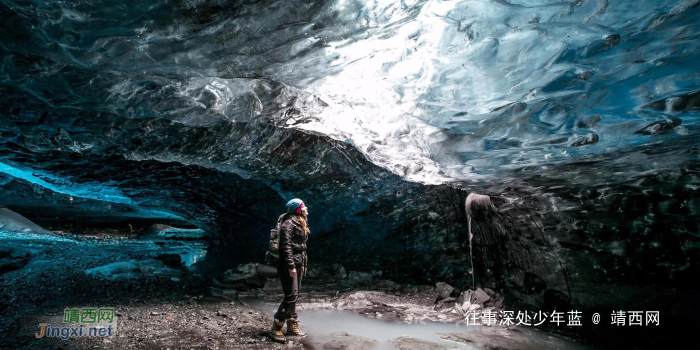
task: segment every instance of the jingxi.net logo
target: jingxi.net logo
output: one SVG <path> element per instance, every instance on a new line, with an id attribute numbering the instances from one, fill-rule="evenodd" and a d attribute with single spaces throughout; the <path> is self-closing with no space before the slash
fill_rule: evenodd
<path id="1" fill-rule="evenodd" d="M 63 339 L 68 339 L 72 337 L 86 337 L 97 336 L 101 337 L 112 336 L 116 335 L 117 317 L 113 308 L 93 308 L 87 307 L 85 308 L 65 309 L 62 324 L 55 325 L 44 323 L 39 323 L 40 331 L 34 334 L 36 338 L 51 337 L 55 337 Z"/>

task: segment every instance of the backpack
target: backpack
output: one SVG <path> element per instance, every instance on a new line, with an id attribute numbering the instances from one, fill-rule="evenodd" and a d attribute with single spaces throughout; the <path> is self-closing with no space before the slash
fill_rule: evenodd
<path id="1" fill-rule="evenodd" d="M 266 254 L 266 264 L 275 266 L 279 259 L 279 232 L 281 225 L 285 220 L 288 214 L 286 213 L 279 216 L 275 228 L 271 229 L 270 234 L 269 248 Z"/>

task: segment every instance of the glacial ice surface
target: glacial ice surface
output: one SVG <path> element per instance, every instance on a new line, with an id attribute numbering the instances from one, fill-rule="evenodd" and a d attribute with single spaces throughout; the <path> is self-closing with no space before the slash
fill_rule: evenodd
<path id="1" fill-rule="evenodd" d="M 162 261 L 151 259 L 150 260 L 140 261 L 131 260 L 131 261 L 116 262 L 111 264 L 86 270 L 86 274 L 101 278 L 113 280 L 143 279 L 149 277 L 176 277 L 180 276 L 180 271 L 164 265 Z"/>
<path id="2" fill-rule="evenodd" d="M 50 236 L 57 236 L 54 233 L 43 228 L 17 213 L 16 213 L 9 209 L 5 208 L 0 208 L 0 231 L 9 233 L 33 235 Z"/>
<path id="3" fill-rule="evenodd" d="M 262 121 L 317 132 L 352 143 L 375 163 L 408 179 L 427 183 L 490 180 L 514 169 L 568 163 L 660 142 L 682 145 L 679 137 L 696 133 L 700 72 L 697 68 L 700 25 L 696 0 L 622 1 L 503 1 L 382 1 L 378 0 L 282 1 L 185 0 L 144 2 L 131 0 L 119 2 L 2 1 L 0 13 L 5 19 L 0 35 L 0 102 L 5 105 L 23 104 L 23 111 L 11 111 L 14 119 L 42 120 L 42 108 L 75 114 L 75 128 L 59 130 L 52 140 L 80 153 L 108 142 L 81 136 L 78 129 L 93 122 L 116 118 L 161 118 L 191 126 L 214 127 L 217 123 Z M 235 164 L 194 157 L 185 158 L 169 148 L 157 154 L 127 153 L 130 158 L 190 162 L 236 172 Z M 46 140 L 33 135 L 24 141 L 29 150 L 47 148 Z M 102 130 L 112 137 L 128 137 L 130 128 L 122 125 L 122 131 L 109 126 Z M 644 159 L 632 157 L 631 165 Z"/>

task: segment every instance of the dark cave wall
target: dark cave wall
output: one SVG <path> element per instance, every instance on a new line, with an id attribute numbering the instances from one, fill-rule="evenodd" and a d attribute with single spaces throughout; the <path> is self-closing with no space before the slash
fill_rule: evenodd
<path id="1" fill-rule="evenodd" d="M 615 168 L 605 160 L 523 175 L 523 180 L 514 180 L 504 185 L 483 188 L 498 208 L 499 214 L 472 220 L 475 285 L 505 291 L 511 303 L 536 310 L 550 307 L 562 299 L 585 311 L 608 312 L 613 309 L 660 309 L 686 320 L 695 320 L 694 312 L 700 309 L 698 303 L 687 297 L 698 290 L 694 276 L 698 276 L 698 219 L 700 196 L 696 188 L 698 166 L 690 162 L 676 168 L 650 172 L 624 184 L 587 182 L 566 186 L 562 184 L 567 174 L 586 173 L 595 178 L 598 172 L 610 173 Z M 463 289 L 471 288 L 467 219 L 463 206 L 468 191 L 457 187 L 407 185 L 392 195 L 372 203 L 365 211 L 358 214 L 364 221 L 354 225 L 343 223 L 335 230 L 322 232 L 311 240 L 310 248 L 320 261 L 343 263 L 349 270 L 382 270 L 382 277 L 402 282 L 430 284 L 441 281 Z M 647 144 L 659 157 L 668 157 L 673 150 Z"/>

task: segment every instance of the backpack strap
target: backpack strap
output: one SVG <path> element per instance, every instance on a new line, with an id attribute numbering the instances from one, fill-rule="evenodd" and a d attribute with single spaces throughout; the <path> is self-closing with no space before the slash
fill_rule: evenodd
<path id="1" fill-rule="evenodd" d="M 288 214 L 287 213 L 283 213 L 285 214 L 280 215 L 277 222 L 276 229 L 279 230 L 281 226 L 281 225 L 286 219 Z"/>

